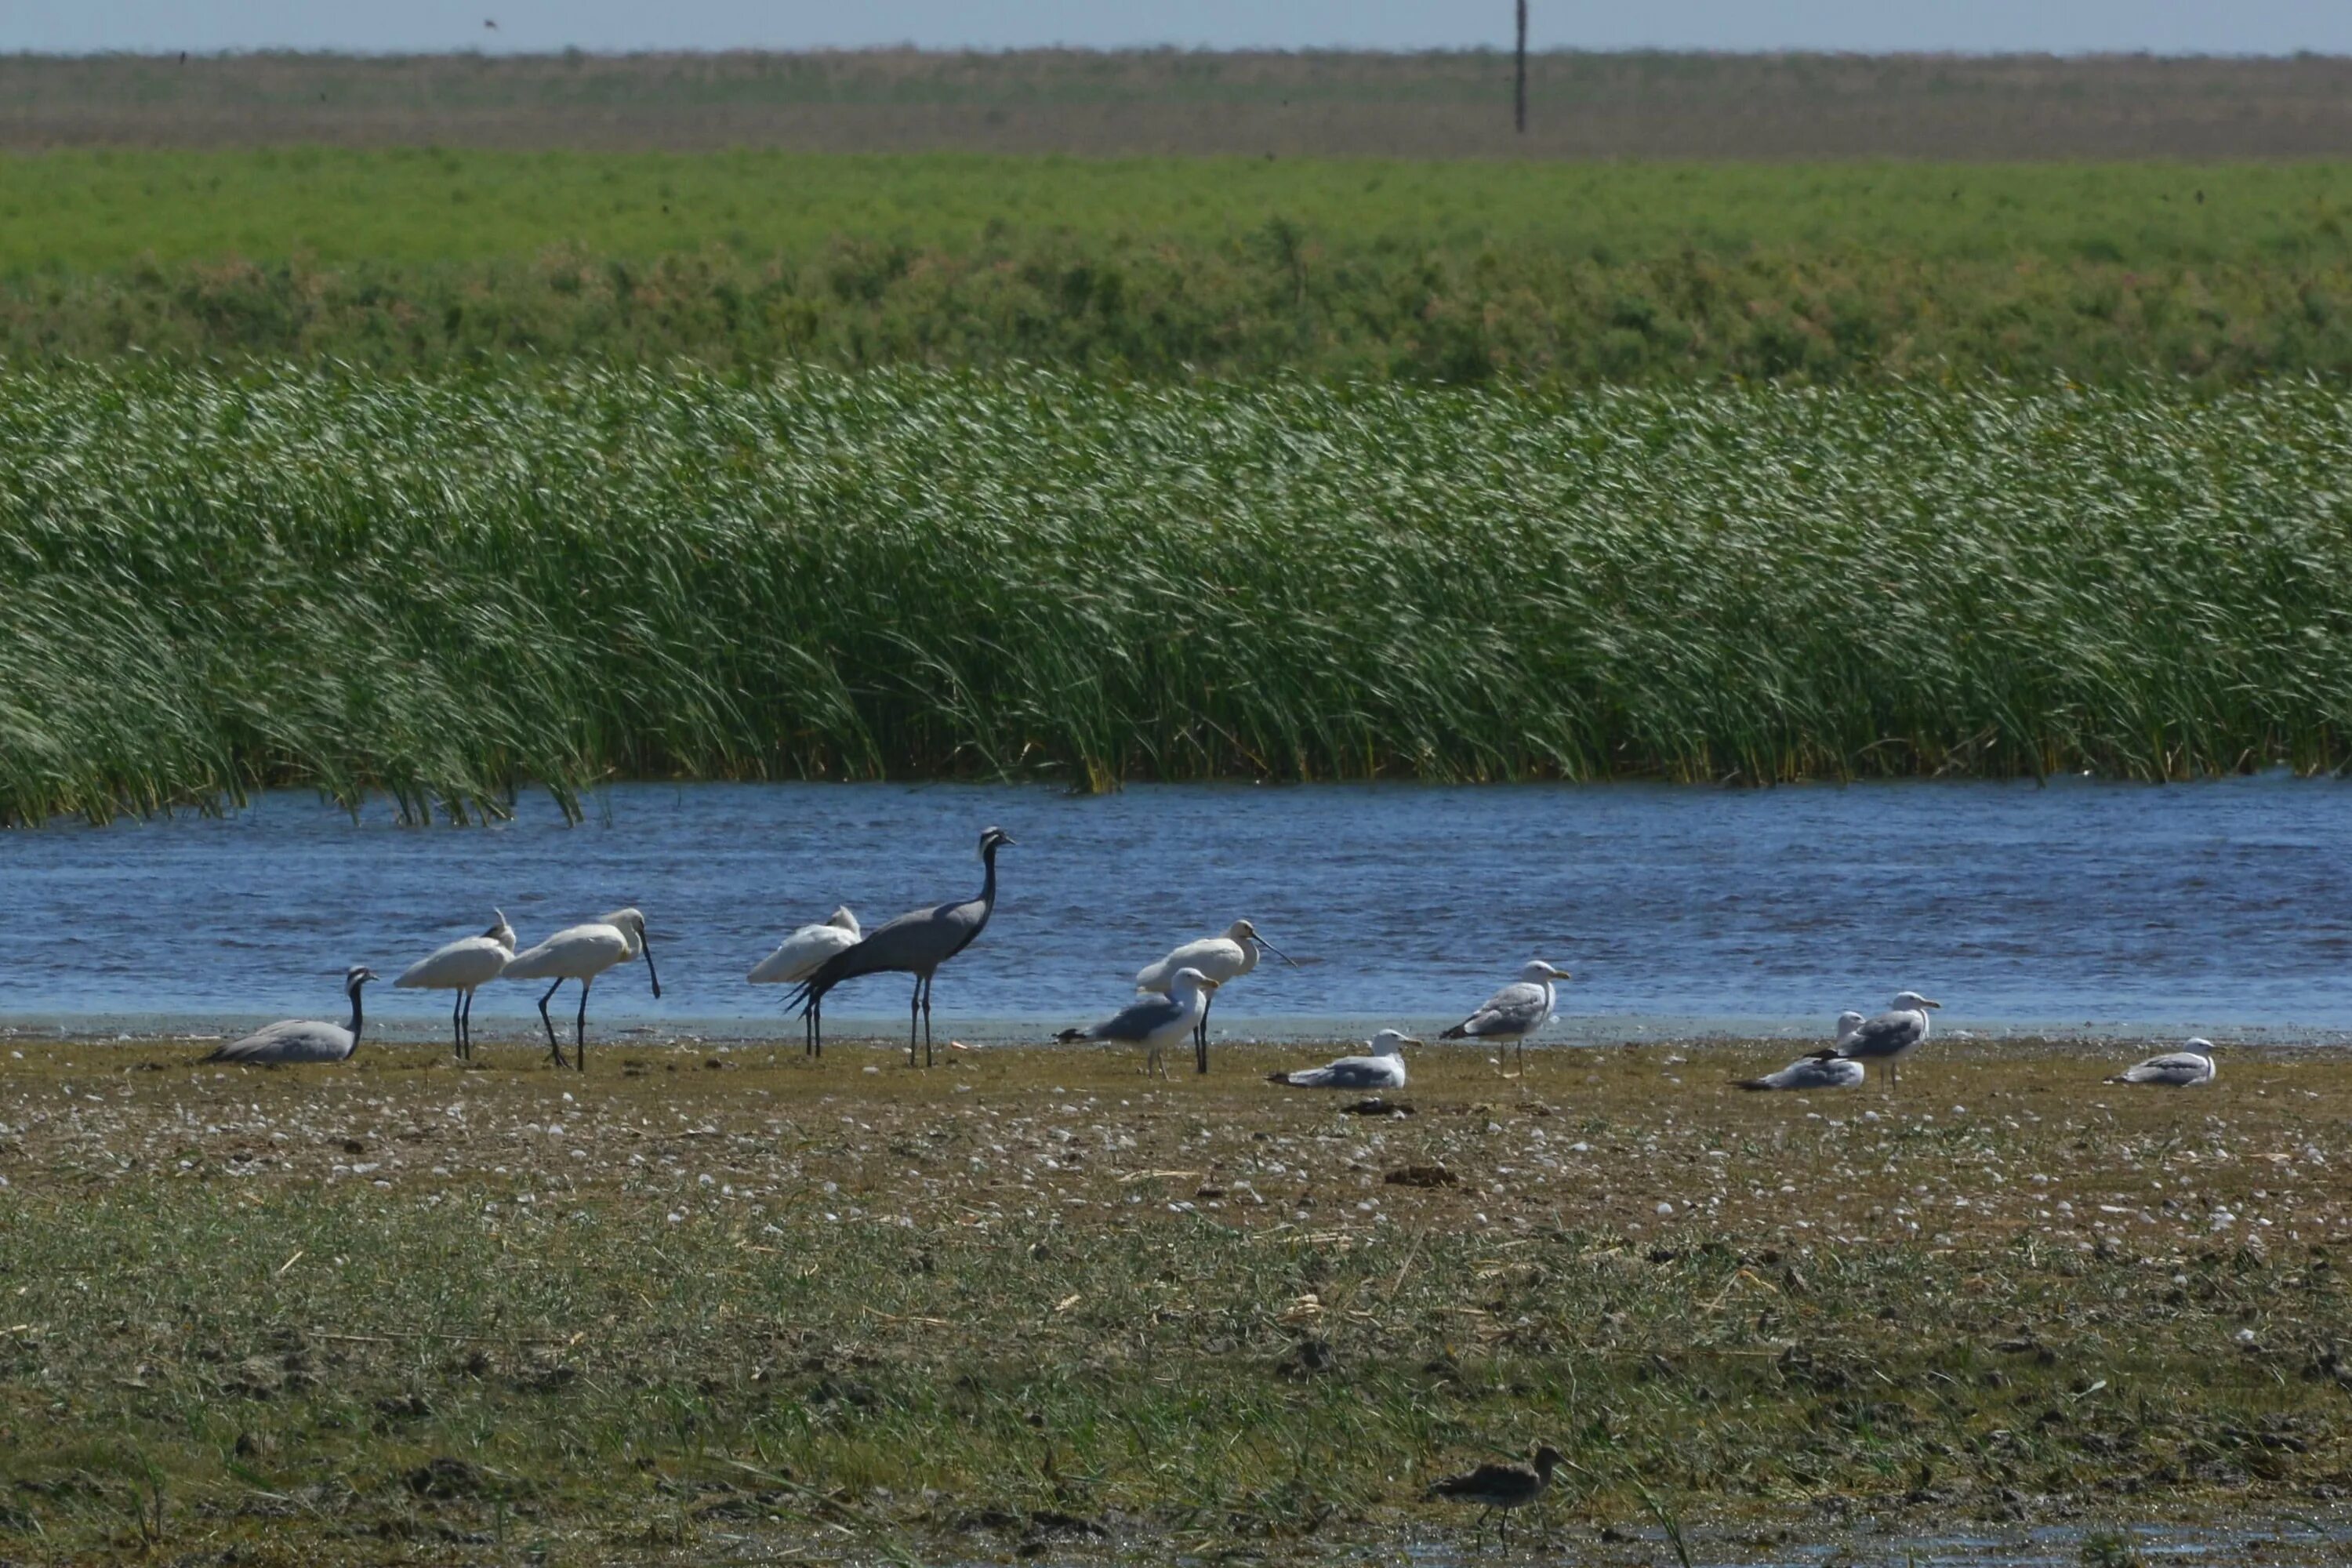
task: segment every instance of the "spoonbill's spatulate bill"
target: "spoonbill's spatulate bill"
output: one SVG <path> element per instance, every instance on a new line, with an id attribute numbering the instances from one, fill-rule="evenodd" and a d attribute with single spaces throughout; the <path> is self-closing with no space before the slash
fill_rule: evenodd
<path id="1" fill-rule="evenodd" d="M 1209 998 L 1218 983 L 1188 967 L 1172 975 L 1167 995 L 1145 994 L 1107 1020 L 1089 1026 L 1062 1030 L 1055 1037 L 1059 1042 L 1093 1041 L 1145 1047 L 1145 1074 L 1157 1070 L 1165 1079 L 1165 1047 L 1190 1035 L 1206 1011 Z"/>
<path id="2" fill-rule="evenodd" d="M 268 1065 L 345 1061 L 353 1054 L 360 1040 L 362 1024 L 362 993 L 364 985 L 378 977 L 363 965 L 352 965 L 345 971 L 344 986 L 352 1009 L 348 1023 L 340 1026 L 323 1021 L 290 1020 L 275 1023 L 206 1054 L 203 1061 Z"/>
<path id="3" fill-rule="evenodd" d="M 1517 1052 L 1517 1066 L 1524 1080 L 1524 1039 L 1542 1028 L 1555 1014 L 1557 983 L 1571 978 L 1568 973 L 1543 961 L 1532 961 L 1522 967 L 1518 980 L 1496 991 L 1464 1021 L 1442 1032 L 1441 1039 L 1469 1039 L 1516 1046 Z"/>
<path id="4" fill-rule="evenodd" d="M 653 997 L 659 999 L 662 991 L 651 954 L 643 914 L 635 907 L 619 910 L 596 921 L 563 929 L 514 956 L 505 966 L 502 978 L 521 981 L 548 979 L 553 982 L 538 1001 L 553 1062 L 558 1067 L 567 1066 L 547 1007 L 550 1001 L 566 980 L 578 981 L 581 989 L 575 1028 L 575 1062 L 579 1070 L 585 1072 L 585 1013 L 589 991 L 594 978 L 621 963 L 642 956 L 646 963 Z"/>
<path id="5" fill-rule="evenodd" d="M 878 973 L 905 973 L 915 977 L 910 1005 L 909 1066 L 914 1065 L 919 1019 L 925 1066 L 932 1061 L 930 1018 L 931 985 L 937 968 L 970 945 L 989 922 L 997 897 L 997 852 L 1017 842 L 999 827 L 990 826 L 982 833 L 978 849 L 985 868 L 983 885 L 975 899 L 932 905 L 900 915 L 818 965 L 794 995 L 807 1027 L 807 1047 L 809 1054 L 822 1056 L 822 1003 L 828 993 L 845 980 Z"/>
<path id="6" fill-rule="evenodd" d="M 1407 1072 L 1401 1047 L 1406 1045 L 1421 1046 L 1423 1042 L 1390 1027 L 1378 1032 L 1369 1043 L 1369 1054 L 1341 1057 L 1320 1068 L 1269 1074 L 1268 1081 L 1297 1088 L 1360 1089 L 1402 1089 L 1407 1084 Z"/>
<path id="7" fill-rule="evenodd" d="M 1564 1462 L 1564 1457 L 1548 1444 L 1536 1448 L 1531 1466 L 1489 1463 L 1465 1473 L 1436 1481 L 1429 1489 L 1426 1497 L 1467 1502 L 1482 1507 L 1477 1531 L 1482 1533 L 1487 1520 L 1500 1512 L 1502 1538 L 1507 1543 L 1510 1511 L 1540 1501 L 1557 1468 Z"/>
<path id="8" fill-rule="evenodd" d="M 1865 1020 L 1827 1051 L 1815 1054 L 1822 1058 L 1832 1057 L 1862 1063 L 1885 1063 L 1889 1086 L 1897 1081 L 1897 1062 L 1927 1040 L 1929 1034 L 1928 1010 L 1940 1008 L 1941 1004 L 1906 990 L 1895 996 L 1889 1009 Z"/>
<path id="9" fill-rule="evenodd" d="M 494 910 L 494 924 L 486 932 L 449 942 L 406 969 L 393 982 L 396 988 L 451 989 L 458 993 L 453 1005 L 453 1050 L 460 1059 L 471 1059 L 470 1009 L 478 988 L 499 977 L 515 952 L 517 936 L 501 911 Z"/>
<path id="10" fill-rule="evenodd" d="M 2215 1047 L 2210 1041 L 2200 1037 L 2188 1040 L 2180 1051 L 2153 1057 L 2104 1080 L 2109 1083 L 2179 1088 L 2208 1086 L 2215 1080 L 2217 1070 L 2213 1057 Z"/>
<path id="11" fill-rule="evenodd" d="M 746 979 L 751 984 L 798 984 L 808 979 L 824 962 L 856 944 L 863 933 L 855 914 L 845 906 L 837 908 L 825 921 L 803 925 L 788 935 L 777 949 L 750 971 Z"/>
<path id="12" fill-rule="evenodd" d="M 1222 985 L 1255 971 L 1262 952 L 1272 953 L 1296 967 L 1295 962 L 1260 936 L 1251 920 L 1236 920 L 1223 934 L 1185 943 L 1137 973 L 1138 990 L 1167 995 L 1176 973 L 1188 967 Z M 1208 1070 L 1207 1014 L 1204 1010 L 1194 1034 L 1196 1071 L 1204 1075 Z"/>

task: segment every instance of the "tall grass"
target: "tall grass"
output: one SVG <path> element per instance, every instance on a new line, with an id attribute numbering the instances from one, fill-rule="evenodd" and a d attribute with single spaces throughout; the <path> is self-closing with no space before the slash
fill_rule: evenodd
<path id="1" fill-rule="evenodd" d="M 2337 391 L 2297 384 L 2200 398 L 2168 387 L 1610 394 L 1571 399 L 1307 385 L 1114 387 L 1044 374 L 803 374 L 744 383 L 695 372 L 567 372 L 386 383 L 317 372 L 237 379 L 190 372 L 66 369 L 0 379 L 0 810 L 17 819 L 217 799 L 266 783 L 309 782 L 346 801 L 385 788 L 415 811 L 495 809 L 531 780 L 566 795 L 608 776 L 1041 775 L 1095 787 L 1129 777 L 1727 777 L 2095 771 L 2155 778 L 2268 764 L 2339 765 L 2352 713 L 2352 407 Z"/>

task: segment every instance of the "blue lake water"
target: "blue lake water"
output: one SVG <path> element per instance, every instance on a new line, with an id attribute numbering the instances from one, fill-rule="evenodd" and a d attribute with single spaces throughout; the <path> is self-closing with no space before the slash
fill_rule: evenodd
<path id="1" fill-rule="evenodd" d="M 591 1028 L 730 1037 L 782 1033 L 781 990 L 741 979 L 785 931 L 847 901 L 870 924 L 912 905 L 977 889 L 976 833 L 992 821 L 1012 831 L 996 921 L 937 982 L 939 1028 L 974 1037 L 1010 1038 L 1097 1016 L 1123 1000 L 1133 970 L 1176 942 L 1247 914 L 1301 966 L 1262 968 L 1220 999 L 1221 1033 L 1297 1037 L 1450 1023 L 1531 955 L 1573 971 L 1553 1039 L 1609 1039 L 1714 1031 L 1818 1034 L 1841 1006 L 1874 1008 L 1906 986 L 1940 998 L 1945 1029 L 2340 1037 L 2352 1029 L 2352 785 L 2268 776 L 2179 785 L 1934 783 L 1731 791 L 1673 786 L 1150 786 L 1088 799 L 1024 785 L 623 785 L 602 794 L 579 826 L 533 797 L 511 823 L 466 829 L 400 826 L 387 805 L 354 820 L 307 794 L 277 794 L 228 818 L 54 826 L 0 836 L 0 1022 L 20 1028 L 217 1031 L 286 1015 L 340 1016 L 339 970 L 364 961 L 388 976 L 445 940 L 481 930 L 502 905 L 526 942 L 628 902 L 648 912 L 666 995 L 654 1002 L 638 966 L 614 971 L 595 988 Z M 827 1007 L 832 1029 L 903 1027 L 905 983 L 883 976 L 845 987 Z M 370 1019 L 410 1036 L 445 1027 L 446 998 L 374 989 Z M 476 1013 L 486 1030 L 535 1025 L 534 987 L 486 990 Z"/>

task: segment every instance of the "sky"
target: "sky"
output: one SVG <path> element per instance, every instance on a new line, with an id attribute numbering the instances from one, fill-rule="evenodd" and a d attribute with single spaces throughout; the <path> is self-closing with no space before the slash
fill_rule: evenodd
<path id="1" fill-rule="evenodd" d="M 913 44 L 928 47 L 1129 47 L 1433 48 L 1508 44 L 1511 0 L 402 0 L 369 5 L 277 0 L 0 0 L 0 52 L 215 51 L 277 47 L 361 51 L 796 48 Z M 1927 50 L 2245 54 L 2352 53 L 2352 0 L 1654 0 L 1637 5 L 1531 0 L 1531 43 L 1538 48 L 1830 49 L 1869 52 Z"/>

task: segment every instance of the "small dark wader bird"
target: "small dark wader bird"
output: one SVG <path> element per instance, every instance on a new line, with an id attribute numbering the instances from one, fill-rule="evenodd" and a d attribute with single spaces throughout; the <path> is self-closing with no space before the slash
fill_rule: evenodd
<path id="1" fill-rule="evenodd" d="M 573 1065 L 585 1071 L 584 1027 L 588 993 L 594 978 L 617 964 L 643 955 L 646 964 L 653 997 L 659 999 L 662 991 L 650 952 L 644 918 L 636 908 L 625 908 L 597 921 L 563 929 L 517 955 L 506 964 L 502 978 L 516 980 L 552 979 L 553 983 L 538 1002 L 555 1067 Z M 575 1026 L 575 1064 L 566 1064 L 548 1009 L 549 1003 L 565 980 L 576 980 L 580 985 L 580 1002 Z"/>
<path id="2" fill-rule="evenodd" d="M 1532 1466 L 1488 1463 L 1472 1471 L 1435 1482 L 1425 1495 L 1430 1499 L 1443 1498 L 1475 1504 L 1482 1508 L 1474 1545 L 1490 1517 L 1501 1513 L 1500 1538 L 1507 1545 L 1509 1514 L 1514 1510 L 1540 1502 L 1555 1469 L 1564 1462 L 1564 1457 L 1547 1444 L 1535 1449 Z"/>
<path id="3" fill-rule="evenodd" d="M 820 965 L 790 999 L 803 1011 L 808 1055 L 822 1055 L 822 1005 L 826 994 L 844 981 L 876 973 L 911 973 L 915 982 L 910 1003 L 909 1067 L 915 1064 L 919 1023 L 924 1066 L 932 1064 L 930 1010 L 932 980 L 939 966 L 968 947 L 988 924 L 997 896 L 996 851 L 1017 842 L 997 826 L 983 831 L 978 846 L 985 868 L 983 886 L 976 898 L 919 909 L 891 920 Z"/>

